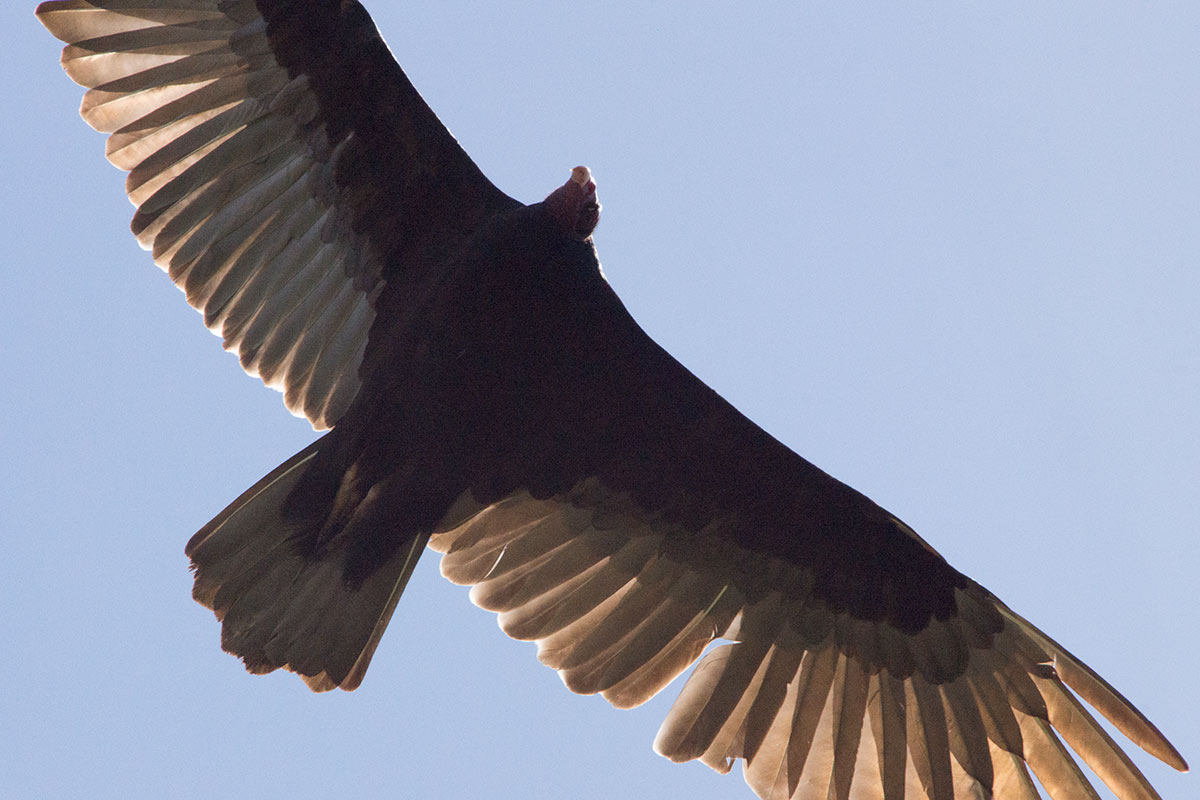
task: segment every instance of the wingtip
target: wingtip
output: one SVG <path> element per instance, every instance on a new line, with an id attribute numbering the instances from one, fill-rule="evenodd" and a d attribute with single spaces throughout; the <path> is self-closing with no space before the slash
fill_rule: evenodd
<path id="1" fill-rule="evenodd" d="M 1162 743 L 1165 747 L 1162 753 L 1156 752 L 1152 750 L 1147 750 L 1153 755 L 1157 757 L 1169 766 L 1181 773 L 1186 773 L 1190 772 L 1190 766 L 1179 751 L 1168 741 L 1164 737 Z"/>
<path id="2" fill-rule="evenodd" d="M 1097 673 L 1057 642 L 1002 603 L 996 601 L 999 611 L 1049 654 L 1061 679 L 1071 690 L 1102 715 L 1138 747 L 1180 772 L 1189 772 L 1188 764 L 1176 748 L 1148 717 Z"/>
<path id="3" fill-rule="evenodd" d="M 34 10 L 34 15 L 50 34 L 61 41 L 67 42 L 70 37 L 60 31 L 56 31 L 52 21 L 55 13 L 64 11 L 79 10 L 79 2 L 64 2 L 64 0 L 42 0 Z"/>

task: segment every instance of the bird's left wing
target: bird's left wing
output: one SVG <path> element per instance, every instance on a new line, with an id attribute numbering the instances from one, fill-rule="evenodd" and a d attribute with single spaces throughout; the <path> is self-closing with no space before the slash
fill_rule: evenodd
<path id="1" fill-rule="evenodd" d="M 493 211 L 518 205 L 489 183 L 412 87 L 359 3 L 349 0 L 57 0 L 40 4 L 36 15 L 66 45 L 61 61 L 70 78 L 88 88 L 80 112 L 89 125 L 108 134 L 107 157 L 128 174 L 126 190 L 137 210 L 131 226 L 140 241 L 249 372 L 283 392 L 287 408 L 321 428 L 333 426 L 359 391 L 359 370 L 375 316 L 375 302 L 385 282 L 418 287 L 433 277 L 426 272 Z"/>
<path id="2" fill-rule="evenodd" d="M 1067 686 L 1145 749 L 1177 768 L 1187 768 L 1180 756 L 1143 715 L 1081 662 L 947 563 L 899 519 L 796 455 L 740 414 L 645 336 L 602 285 L 592 307 L 604 308 L 538 356 L 551 367 L 544 382 L 527 381 L 519 405 L 538 409 L 539 429 L 528 432 L 450 512 L 429 545 L 443 553 L 442 574 L 472 587 L 473 602 L 499 613 L 502 630 L 516 638 L 537 641 L 539 657 L 575 692 L 600 693 L 619 708 L 642 704 L 698 660 L 660 731 L 655 749 L 674 760 L 698 759 L 724 773 L 741 757 L 747 781 L 764 798 L 962 799 L 1028 800 L 1038 797 L 1030 769 L 1053 799 L 1095 797 L 1060 737 L 1124 800 L 1157 798 L 1151 786 Z"/>

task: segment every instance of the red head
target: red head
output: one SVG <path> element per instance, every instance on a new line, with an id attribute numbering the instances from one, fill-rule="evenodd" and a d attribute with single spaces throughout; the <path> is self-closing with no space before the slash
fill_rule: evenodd
<path id="1" fill-rule="evenodd" d="M 601 207 L 597 200 L 595 183 L 588 168 L 583 166 L 577 166 L 572 171 L 570 179 L 562 186 L 553 191 L 544 201 L 544 206 L 553 218 L 557 221 L 568 231 L 582 239 L 590 237 L 598 222 Z"/>

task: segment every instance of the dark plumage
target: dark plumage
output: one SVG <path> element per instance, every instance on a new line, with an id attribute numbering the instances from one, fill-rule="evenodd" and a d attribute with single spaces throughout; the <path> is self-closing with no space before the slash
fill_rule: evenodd
<path id="1" fill-rule="evenodd" d="M 472 588 L 472 600 L 499 613 L 506 633 L 539 642 L 539 656 L 577 692 L 599 692 L 622 708 L 644 702 L 705 653 L 660 730 L 656 748 L 675 761 L 698 758 L 721 772 L 743 757 L 747 781 L 763 797 L 1035 797 L 1026 764 L 1054 797 L 1079 797 L 1087 785 L 1055 731 L 1124 799 L 1157 795 L 1066 687 L 1106 716 L 1135 742 L 1180 770 L 1184 760 L 1134 707 L 1070 654 L 947 563 L 902 521 L 789 450 L 738 412 L 645 335 L 604 280 L 590 236 L 600 214 L 590 174 L 581 167 L 542 203 L 527 206 L 507 197 L 483 176 L 416 93 L 357 1 L 63 0 L 40 5 L 38 16 L 67 46 L 62 60 L 72 78 L 89 88 L 82 114 L 109 137 L 109 158 L 129 173 L 134 232 L 250 371 L 283 391 L 289 408 L 330 432 L 265 477 L 198 532 L 186 546 L 195 571 L 195 596 L 222 619 L 222 645 L 255 672 L 290 668 L 316 690 L 357 688 L 417 559 L 427 544 L 443 553 L 443 574 Z"/>

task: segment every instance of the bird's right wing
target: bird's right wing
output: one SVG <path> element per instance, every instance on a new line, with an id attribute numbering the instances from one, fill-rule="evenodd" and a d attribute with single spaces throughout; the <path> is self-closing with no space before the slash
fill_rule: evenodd
<path id="1" fill-rule="evenodd" d="M 131 225 L 139 240 L 248 371 L 282 392 L 288 408 L 321 429 L 334 425 L 359 390 L 358 372 L 375 316 L 374 303 L 384 283 L 423 284 L 432 265 L 495 210 L 517 205 L 486 179 L 412 87 L 361 6 L 352 0 L 56 0 L 39 5 L 37 18 L 64 43 L 62 63 L 70 78 L 88 88 L 80 112 L 89 125 L 108 134 L 107 157 L 129 174 L 125 188 L 137 211 Z"/>

